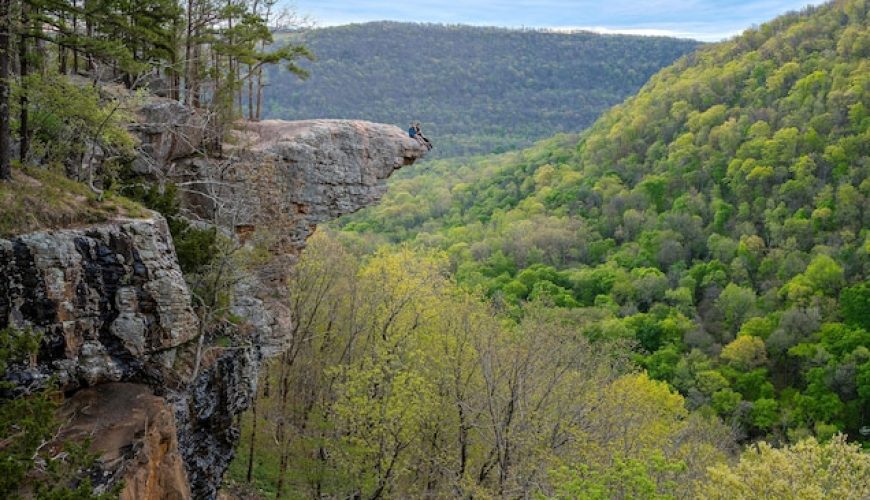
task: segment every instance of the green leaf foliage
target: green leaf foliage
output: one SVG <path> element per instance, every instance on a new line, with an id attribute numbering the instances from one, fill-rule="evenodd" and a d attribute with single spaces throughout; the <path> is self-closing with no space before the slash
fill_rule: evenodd
<path id="1" fill-rule="evenodd" d="M 13 385 L 7 382 L 1 382 L 0 386 L 5 396 L 0 399 L 0 497 L 9 499 L 22 498 L 34 498 L 38 500 L 106 500 L 117 497 L 118 489 L 95 496 L 88 473 L 97 458 L 89 452 L 89 442 L 76 443 L 63 443 L 63 454 L 53 457 L 46 457 L 40 450 L 55 434 L 60 424 L 54 417 L 58 398 L 51 387 L 21 394 L 12 393 Z M 0 329 L 0 380 L 4 379 L 10 365 L 35 363 L 42 336 L 28 330 Z"/>
<path id="2" fill-rule="evenodd" d="M 591 340 L 624 338 L 634 343 L 637 360 L 654 376 L 680 390 L 690 408 L 709 408 L 734 424 L 745 441 L 767 437 L 783 441 L 813 433 L 823 441 L 838 429 L 854 440 L 867 440 L 860 430 L 868 420 L 867 390 L 870 247 L 870 77 L 868 10 L 862 0 L 845 0 L 790 13 L 725 42 L 702 47 L 653 76 L 640 92 L 606 113 L 581 135 L 559 135 L 521 151 L 464 159 L 437 160 L 399 174 L 382 204 L 341 221 L 342 228 L 372 242 L 403 242 L 447 252 L 451 271 L 462 286 L 488 297 L 515 319 L 522 317 L 523 302 L 537 300 L 586 318 L 579 330 Z"/>

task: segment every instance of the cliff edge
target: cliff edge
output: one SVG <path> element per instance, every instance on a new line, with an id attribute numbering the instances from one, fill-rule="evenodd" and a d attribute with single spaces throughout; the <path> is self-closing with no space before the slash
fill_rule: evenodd
<path id="1" fill-rule="evenodd" d="M 118 220 L 92 226 L 36 232 L 0 240 L 0 327 L 30 328 L 44 335 L 35 364 L 10 368 L 9 376 L 21 392 L 54 380 L 68 396 L 61 410 L 64 423 L 58 441 L 96 435 L 93 448 L 101 455 L 96 483 L 102 492 L 123 479 L 123 499 L 214 498 L 238 440 L 237 416 L 250 405 L 263 360 L 280 352 L 291 331 L 286 273 L 317 224 L 376 203 L 386 189 L 384 182 L 391 173 L 423 156 L 426 150 L 397 127 L 360 121 L 318 120 L 297 122 L 269 121 L 240 124 L 217 154 L 202 147 L 209 140 L 208 119 L 172 101 L 156 99 L 142 108 L 139 121 L 130 127 L 142 139 L 135 169 L 148 183 L 182 185 L 182 211 L 193 224 L 216 228 L 236 255 L 257 254 L 235 269 L 227 305 L 234 321 L 212 322 L 192 307 L 191 290 L 180 268 L 172 239 L 163 217 Z"/>

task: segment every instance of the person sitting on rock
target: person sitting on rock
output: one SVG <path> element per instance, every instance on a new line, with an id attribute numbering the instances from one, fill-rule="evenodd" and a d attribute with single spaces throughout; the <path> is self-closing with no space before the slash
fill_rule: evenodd
<path id="1" fill-rule="evenodd" d="M 414 131 L 414 135 L 410 136 L 415 138 L 430 151 L 433 147 L 431 141 L 422 134 L 420 124 L 421 123 L 417 122 L 413 126 Z"/>

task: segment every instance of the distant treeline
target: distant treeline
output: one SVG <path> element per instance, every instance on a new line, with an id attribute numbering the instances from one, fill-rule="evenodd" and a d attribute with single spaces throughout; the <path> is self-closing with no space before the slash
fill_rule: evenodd
<path id="1" fill-rule="evenodd" d="M 303 35 L 287 35 L 288 40 L 304 37 L 304 42 L 316 55 L 317 61 L 306 65 L 312 77 L 303 83 L 271 69 L 265 97 L 264 117 L 287 119 L 322 118 L 352 118 L 405 125 L 412 120 L 420 120 L 426 133 L 434 138 L 439 156 L 447 156 L 504 151 L 530 145 L 533 141 L 561 131 L 578 131 L 590 125 L 604 111 L 638 90 L 652 74 L 698 46 L 695 41 L 658 37 L 620 36 L 425 24 L 382 22 L 318 29 Z"/>

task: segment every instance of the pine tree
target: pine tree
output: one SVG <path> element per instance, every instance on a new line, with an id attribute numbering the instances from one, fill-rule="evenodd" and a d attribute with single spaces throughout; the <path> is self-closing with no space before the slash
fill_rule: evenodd
<path id="1" fill-rule="evenodd" d="M 165 90 L 168 96 L 196 107 L 205 107 L 216 115 L 219 129 L 222 123 L 236 119 L 243 111 L 243 94 L 247 86 L 249 119 L 257 119 L 260 114 L 264 66 L 284 63 L 291 72 L 301 77 L 308 75 L 295 61 L 300 58 L 312 59 L 313 55 L 303 46 L 288 45 L 275 50 L 267 49 L 274 42 L 269 24 L 275 0 L 1 0 L 0 5 L 0 158 L 0 179 L 10 179 L 14 131 L 19 145 L 18 153 L 22 162 L 27 162 L 32 134 L 30 115 L 35 83 L 54 73 L 45 66 L 54 54 L 57 60 L 56 72 L 63 75 L 85 72 L 95 83 L 109 80 L 122 82 L 130 89 L 157 75 L 166 79 Z M 12 130 L 12 113 L 17 117 L 17 130 Z"/>

